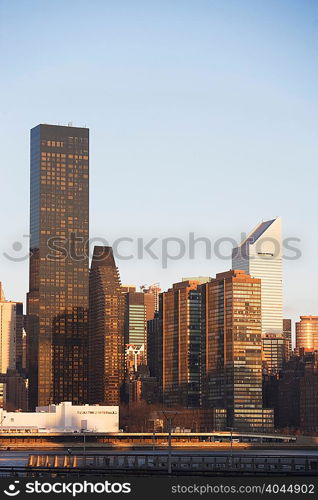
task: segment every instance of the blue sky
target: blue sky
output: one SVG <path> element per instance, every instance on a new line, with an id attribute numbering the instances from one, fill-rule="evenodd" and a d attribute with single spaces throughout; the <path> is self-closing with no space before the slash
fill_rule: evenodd
<path id="1" fill-rule="evenodd" d="M 120 236 L 149 239 L 175 236 L 185 239 L 189 232 L 214 239 L 226 236 L 239 240 L 241 231 L 249 231 L 260 220 L 282 215 L 285 237 L 301 238 L 302 258 L 285 264 L 285 315 L 296 317 L 300 314 L 318 314 L 317 223 L 317 78 L 318 2 L 313 0 L 193 0 L 129 1 L 33 0 L 16 2 L 0 0 L 1 34 L 1 186 L 2 231 L 0 254 L 0 276 L 9 299 L 24 300 L 28 285 L 28 263 L 7 261 L 2 252 L 20 256 L 26 250 L 29 218 L 29 129 L 39 123 L 87 125 L 91 135 L 91 204 L 90 236 L 106 238 L 110 243 Z M 138 284 L 160 282 L 163 289 L 186 275 L 211 275 L 230 268 L 230 262 L 218 259 L 206 260 L 199 251 L 197 258 L 172 261 L 165 270 L 153 259 L 117 261 L 123 282 Z M 23 241 L 21 253 L 10 249 L 14 241 Z"/>

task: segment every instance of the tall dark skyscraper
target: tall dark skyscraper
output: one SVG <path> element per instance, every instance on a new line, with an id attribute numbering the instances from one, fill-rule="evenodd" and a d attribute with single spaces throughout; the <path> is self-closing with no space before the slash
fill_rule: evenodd
<path id="1" fill-rule="evenodd" d="M 124 354 L 124 295 L 122 291 L 120 279 L 111 247 L 95 246 L 90 272 L 89 287 L 90 317 L 89 322 L 90 326 L 89 347 L 90 356 L 89 377 L 89 397 L 92 404 L 96 403 L 117 406 L 120 402 L 121 390 L 123 386 L 125 361 Z"/>
<path id="2" fill-rule="evenodd" d="M 36 405 L 44 405 L 66 401 L 71 401 L 75 404 L 87 403 L 88 371 L 88 252 L 87 247 L 89 235 L 89 130 L 85 128 L 41 124 L 31 130 L 30 250 L 29 290 L 27 304 L 28 322 L 28 372 L 30 383 L 30 410 Z"/>

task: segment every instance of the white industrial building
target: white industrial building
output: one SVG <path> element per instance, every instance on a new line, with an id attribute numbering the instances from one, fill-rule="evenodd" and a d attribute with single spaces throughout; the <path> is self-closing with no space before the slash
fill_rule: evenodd
<path id="1" fill-rule="evenodd" d="M 15 429 L 20 430 L 31 430 L 41 432 L 78 432 L 82 431 L 111 433 L 119 431 L 119 406 L 113 406 L 86 405 L 78 406 L 73 406 L 71 402 L 62 402 L 61 404 L 37 407 L 35 412 L 10 412 L 0 409 L 0 432 L 4 432 Z"/>

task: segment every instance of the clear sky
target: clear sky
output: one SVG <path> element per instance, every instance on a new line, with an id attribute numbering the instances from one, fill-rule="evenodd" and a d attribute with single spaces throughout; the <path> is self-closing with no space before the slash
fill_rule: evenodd
<path id="1" fill-rule="evenodd" d="M 189 232 L 214 239 L 224 237 L 239 239 L 241 231 L 250 231 L 258 221 L 282 215 L 285 237 L 300 237 L 302 258 L 285 263 L 285 315 L 318 314 L 317 229 L 318 45 L 318 2 L 314 0 L 89 0 L 18 0 L 1 0 L 1 80 L 1 223 L 0 276 L 8 299 L 24 300 L 28 285 L 28 262 L 10 262 L 2 252 L 18 257 L 27 252 L 29 227 L 29 129 L 40 123 L 84 125 L 89 126 L 91 136 L 90 235 L 113 242 L 117 237 L 162 238 L 174 236 L 186 239 Z M 231 268 L 230 260 L 205 259 L 204 252 L 198 251 L 197 259 L 172 260 L 164 270 L 160 262 L 149 258 L 117 261 L 123 283 L 138 284 L 160 282 L 163 290 L 186 275 L 212 275 Z M 20 252 L 11 248 L 17 240 L 24 244 Z"/>

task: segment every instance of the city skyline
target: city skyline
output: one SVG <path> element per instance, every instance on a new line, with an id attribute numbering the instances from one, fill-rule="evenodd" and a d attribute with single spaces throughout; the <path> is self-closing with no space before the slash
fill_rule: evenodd
<path id="1" fill-rule="evenodd" d="M 218 239 L 222 242 L 222 240 L 229 240 L 231 246 L 234 242 L 239 247 L 243 246 L 246 240 L 260 227 L 264 225 L 265 229 L 264 232 L 266 240 L 266 231 L 270 230 L 272 231 L 270 224 L 275 223 L 275 224 L 279 223 L 279 229 L 274 228 L 273 235 L 271 231 L 269 236 L 271 239 L 272 236 L 277 237 L 277 241 L 279 245 L 279 258 L 281 262 L 284 262 L 284 255 L 287 255 L 287 260 L 291 260 L 293 263 L 293 259 L 288 259 L 289 256 L 296 256 L 296 260 L 302 257 L 301 255 L 301 249 L 298 245 L 299 243 L 297 238 L 291 237 L 292 246 L 288 247 L 289 243 L 286 243 L 286 248 L 287 250 L 285 254 L 284 253 L 285 242 L 282 238 L 281 229 L 282 224 L 280 215 L 273 220 L 264 222 L 264 218 L 260 224 L 259 222 L 251 233 L 240 232 L 241 242 L 239 239 L 237 242 L 231 237 L 221 237 Z M 186 244 L 189 243 L 189 250 L 187 247 L 186 250 L 190 253 L 198 253 L 203 250 L 207 248 L 204 241 L 210 239 L 205 236 L 197 235 L 194 233 L 189 233 L 188 237 L 190 242 L 186 242 Z M 222 243 L 219 248 L 221 256 L 220 260 L 224 266 L 218 266 L 218 272 L 223 272 L 227 268 L 235 269 L 239 269 L 239 263 L 236 264 L 235 258 L 231 254 L 231 247 L 228 249 L 226 247 L 225 251 L 226 259 L 222 254 Z M 89 237 L 88 231 L 86 236 L 85 241 L 90 243 L 90 248 L 89 252 L 84 252 L 85 256 L 86 254 L 85 260 L 89 256 L 88 262 L 91 263 L 93 254 L 92 249 L 95 247 L 91 245 L 96 241 L 100 241 L 104 242 L 104 238 L 93 237 Z M 81 127 L 75 127 L 72 123 L 68 123 L 68 125 L 63 125 L 41 124 L 36 126 L 31 129 L 31 133 L 39 127 L 45 127 L 50 128 L 58 127 L 67 131 L 72 129 L 81 130 Z M 299 311 L 299 314 L 295 313 L 289 315 L 292 319 L 292 325 L 294 330 L 294 326 L 299 319 L 299 317 L 303 315 L 303 311 Z M 126 259 L 131 264 L 130 256 L 128 260 L 124 252 L 119 254 L 119 260 L 120 264 L 125 264 Z M 140 238 L 145 248 L 143 251 L 147 256 L 147 244 L 149 240 L 137 237 L 136 240 L 137 246 Z M 142 268 L 144 262 L 138 254 L 139 251 L 137 247 L 136 254 L 132 254 L 134 259 L 139 259 L 140 268 Z M 137 286 L 141 291 L 143 287 L 148 286 L 152 286 L 149 279 L 147 285 L 142 285 L 139 279 L 139 283 L 134 283 L 133 286 Z M 127 239 L 132 241 L 134 245 L 135 243 L 134 238 L 120 236 L 115 242 Z M 169 263 L 169 267 L 175 261 L 173 253 L 170 261 L 170 256 L 168 256 L 167 263 Z M 177 277 L 173 282 L 168 284 L 167 287 L 162 291 L 168 290 L 173 283 L 178 281 Z M 30 248 L 32 248 L 32 227 L 31 229 L 30 244 Z M 194 241 L 193 249 L 194 247 L 195 251 L 191 249 L 190 241 L 191 241 Z M 230 267 L 226 265 L 228 261 L 232 261 L 232 265 Z M 149 256 L 152 258 L 153 247 L 149 252 Z M 160 271 L 161 273 L 165 271 L 165 266 L 164 264 Z M 11 260 L 11 256 L 6 255 L 5 258 Z M 293 332 L 293 338 L 295 343 L 295 330 Z M 233 251 L 235 252 L 237 249 L 233 244 Z M 180 259 L 182 261 L 186 260 L 182 255 Z M 286 309 L 286 304 L 283 300 L 284 310 Z M 201 239 L 204 243 L 200 249 Z M 26 300 L 21 300 L 21 304 L 27 302 Z M 18 257 L 16 261 L 20 263 L 20 257 Z M 284 288 L 284 272 L 283 274 L 283 290 Z M 288 316 L 288 314 L 283 313 L 284 318 Z M 25 256 L 21 261 L 28 260 Z M 211 250 L 213 243 L 213 239 L 211 239 Z M 211 256 L 213 259 L 213 249 L 211 252 Z M 161 257 L 161 264 L 163 264 L 163 257 Z M 297 256 L 298 249 L 300 250 L 300 254 Z M 218 258 L 217 251 L 214 257 Z M 90 130 L 87 128 L 82 128 L 82 130 Z M 247 266 L 241 266 L 242 270 Z M 269 229 L 267 229 L 266 224 L 269 225 Z M 176 237 L 177 240 L 181 240 L 181 238 Z M 171 237 L 172 241 L 175 237 Z M 54 237 L 53 233 L 50 235 Z M 13 246 L 13 250 L 15 250 L 14 245 Z M 230 252 L 228 255 L 226 251 Z M 210 276 L 214 274 L 211 272 Z M 160 273 L 158 278 L 160 280 Z M 171 251 L 171 248 L 167 249 Z M 161 240 L 158 238 L 159 242 Z M 287 252 L 290 251 L 290 254 Z M 208 261 L 208 258 L 205 259 Z M 160 281 L 157 282 L 160 284 Z M 14 256 L 12 260 L 14 260 Z M 119 246 L 118 249 L 119 252 Z"/>
<path id="2" fill-rule="evenodd" d="M 258 230 L 261 232 L 258 234 L 256 240 L 259 236 L 263 237 L 263 231 L 264 233 L 264 237 L 266 242 L 267 235 L 267 231 L 269 231 L 269 239 L 274 238 L 276 242 L 279 246 L 279 252 L 278 259 L 280 262 L 279 266 L 283 267 L 282 266 L 284 259 L 284 251 L 285 243 L 282 237 L 282 224 L 281 217 L 279 216 L 272 220 L 268 221 L 261 220 L 263 222 L 258 223 L 250 233 L 246 233 L 241 231 L 240 235 L 242 240 L 237 242 L 238 247 L 243 247 L 246 241 L 249 243 L 249 238 L 255 234 Z M 239 249 L 233 246 L 233 252 L 231 252 L 231 257 L 227 256 L 225 260 L 223 256 L 221 256 L 221 260 L 223 263 L 223 267 L 219 267 L 218 270 L 220 272 L 225 272 L 224 269 L 243 269 L 248 272 L 250 264 L 245 264 L 240 266 L 240 255 L 238 259 L 235 256 L 235 252 Z M 50 129 L 51 128 L 58 127 L 66 131 L 71 130 L 85 130 L 89 131 L 89 128 L 74 127 L 72 123 L 68 123 L 68 125 L 64 125 L 40 124 L 36 126 L 31 129 L 31 133 L 39 127 Z M 87 243 L 88 241 L 90 243 L 90 247 L 89 251 L 85 250 L 83 253 L 85 257 L 85 262 L 87 261 L 91 265 L 93 258 L 93 253 L 94 245 L 92 245 L 95 241 L 95 239 L 99 242 L 99 238 L 89 238 L 89 234 L 87 231 L 86 237 L 83 241 Z M 292 322 L 292 332 L 293 344 L 295 344 L 296 334 L 296 323 L 303 314 L 300 310 L 299 314 L 291 314 Z M 137 289 L 141 291 L 137 293 L 141 294 L 144 287 L 157 285 L 160 281 L 156 283 L 150 283 L 148 279 L 148 284 L 141 284 L 139 279 L 139 283 L 135 283 L 127 286 L 137 287 Z M 296 241 L 295 246 L 288 247 L 289 243 L 286 244 L 286 249 L 291 251 L 290 255 L 297 254 L 299 249 L 298 245 L 298 241 Z M 197 240 L 200 246 L 200 240 L 207 240 L 206 236 L 197 236 L 193 233 L 189 233 L 189 242 L 191 238 L 195 241 Z M 284 274 L 280 269 L 279 274 L 283 278 L 280 287 L 284 290 L 285 285 L 284 280 Z M 168 291 L 173 284 L 178 281 L 177 277 L 173 282 L 168 285 L 167 284 L 167 288 L 162 290 L 164 292 Z M 121 253 L 119 256 L 119 262 L 124 264 L 127 259 L 124 254 L 121 259 Z M 258 277 L 257 272 L 257 265 L 255 271 L 251 273 L 254 277 Z M 281 318 L 281 323 L 283 318 L 289 314 L 282 315 L 278 312 L 278 317 Z M 32 250 L 32 229 L 31 227 L 30 247 Z M 174 262 L 174 257 L 175 256 L 171 255 L 172 261 L 168 259 L 169 265 Z M 142 239 L 144 245 L 146 250 L 148 241 L 148 240 L 143 241 Z M 198 279 L 203 279 L 203 283 L 206 278 L 202 276 L 202 272 Z M 20 300 L 23 305 L 26 301 L 26 310 L 27 308 L 27 300 Z M 120 237 L 115 242 L 124 239 L 125 241 L 126 237 Z M 226 239 L 235 241 L 233 238 L 229 237 L 230 238 L 224 237 L 225 241 Z M 188 250 L 190 254 L 192 250 L 190 244 Z M 150 258 L 153 251 L 152 247 L 149 254 Z M 267 242 L 267 246 L 272 248 L 273 246 L 271 242 L 269 246 Z M 291 238 L 292 245 L 294 245 L 294 238 Z M 274 330 L 270 328 L 268 331 L 272 333 L 275 329 Z M 281 302 L 279 298 L 278 303 L 281 308 Z M 49 234 L 54 238 L 53 231 Z M 140 268 L 143 262 L 141 258 L 140 263 Z M 229 260 L 232 265 L 227 266 Z M 260 238 L 262 247 L 263 248 L 262 238 Z M 136 255 L 139 260 L 138 251 L 137 251 Z M 212 249 L 213 240 L 211 240 L 211 247 Z M 193 248 L 196 248 L 197 243 L 195 243 Z M 248 248 L 253 247 L 253 245 L 248 245 Z M 101 241 L 104 242 L 104 238 L 102 236 Z M 213 251 L 210 252 L 213 258 Z M 202 248 L 206 248 L 205 243 Z M 278 328 L 275 333 L 279 333 Z M 221 236 L 220 241 L 224 240 Z M 183 257 L 179 258 L 182 262 Z M 32 258 L 30 258 L 30 262 L 32 263 Z M 74 258 L 70 255 L 71 260 Z M 282 305 L 285 306 L 284 300 Z M 138 237 L 136 241 L 138 245 Z M 66 244 L 70 244 L 69 240 Z M 147 250 L 143 251 L 147 254 Z M 288 258 L 288 250 L 286 254 Z M 221 245 L 220 248 L 219 246 L 221 255 Z M 131 263 L 130 259 L 127 260 Z M 31 144 L 32 142 L 32 136 L 31 138 Z M 274 228 L 272 231 L 272 225 Z M 279 225 L 276 227 L 277 223 Z M 161 268 L 161 273 L 163 270 Z M 212 272 L 210 278 L 213 274 Z M 271 315 L 269 313 L 269 318 Z M 133 238 L 130 239 L 133 241 Z M 160 276 L 157 278 L 160 279 Z M 260 228 L 263 230 L 259 230 Z M 177 240 L 180 238 L 176 238 Z M 182 278 L 183 280 L 186 278 Z M 31 211 L 32 213 L 32 206 Z M 281 332 L 282 334 L 282 327 Z"/>
<path id="3" fill-rule="evenodd" d="M 3 253 L 19 258 L 28 247 L 28 192 L 28 128 L 43 122 L 90 126 L 93 153 L 91 184 L 91 236 L 107 238 L 109 245 L 120 236 L 145 237 L 185 237 L 191 230 L 199 237 L 232 237 L 239 242 L 241 229 L 253 227 L 256 222 L 281 215 L 284 223 L 284 236 L 301 238 L 302 259 L 284 262 L 285 304 L 284 317 L 292 317 L 294 321 L 301 315 L 315 315 L 317 310 L 317 276 L 315 252 L 318 242 L 313 227 L 315 220 L 312 208 L 317 177 L 316 162 L 316 113 L 312 104 L 316 99 L 317 62 L 314 48 L 317 43 L 317 6 L 312 2 L 292 1 L 288 8 L 271 1 L 254 8 L 253 2 L 243 1 L 240 5 L 204 2 L 202 8 L 188 2 L 147 6 L 145 2 L 137 2 L 133 9 L 124 1 L 121 8 L 97 2 L 95 10 L 80 2 L 76 12 L 69 6 L 63 7 L 67 19 L 71 14 L 73 22 L 66 26 L 64 42 L 45 29 L 47 16 L 54 22 L 61 22 L 58 8 L 45 9 L 34 1 L 17 7 L 10 2 L 3 2 L 2 8 L 7 20 L 2 32 L 8 48 L 3 55 L 5 75 L 0 87 L 7 98 L 3 108 L 3 179 L 7 188 L 3 194 L 3 205 L 11 214 L 4 224 L 0 263 L 1 277 L 9 299 L 24 302 L 27 288 L 28 263 L 9 261 Z M 213 275 L 230 267 L 226 261 L 206 260 L 201 250 L 197 258 L 170 262 L 167 270 L 151 259 L 118 262 L 123 283 L 148 284 L 160 281 L 162 290 L 166 290 L 185 275 Z M 32 50 L 39 34 L 46 40 L 45 57 Z M 79 31 L 84 25 L 93 36 L 83 41 Z M 63 45 L 73 47 L 74 38 L 78 44 L 76 52 L 65 53 Z M 109 184 L 117 187 L 107 192 L 109 209 L 105 211 L 105 190 Z M 23 248 L 18 251 L 12 248 L 13 242 L 20 242 Z M 88 69 L 89 78 L 82 70 L 83 61 Z M 195 202 L 188 203 L 187 192 Z"/>
<path id="4" fill-rule="evenodd" d="M 314 493 L 318 482 L 318 236 L 314 206 L 318 181 L 318 57 L 318 0 L 77 0 L 46 2 L 39 0 L 0 0 L 1 64 L 1 166 L 0 325 L 0 435 L 2 491 L 11 497 L 22 493 L 88 495 L 103 493 L 142 495 L 154 488 L 166 498 L 177 495 L 288 495 Z"/>
<path id="5" fill-rule="evenodd" d="M 290 345 L 289 324 L 282 316 L 282 261 L 285 251 L 290 248 L 282 238 L 282 222 L 280 217 L 258 223 L 232 251 L 232 269 L 216 274 L 215 278 L 204 276 L 184 278 L 159 295 L 159 285 L 141 285 L 138 293 L 134 286 L 122 285 L 116 259 L 118 247 L 95 245 L 91 266 L 89 271 L 89 219 L 90 149 L 88 128 L 41 124 L 31 129 L 30 154 L 30 228 L 29 291 L 27 295 L 27 314 L 25 319 L 27 346 L 28 406 L 30 410 L 67 401 L 79 405 L 87 403 L 115 406 L 126 404 L 130 407 L 146 400 L 149 405 L 159 402 L 168 407 L 213 409 L 214 415 L 224 421 L 221 425 L 244 429 L 270 430 L 280 418 L 276 396 L 290 361 L 302 362 L 304 339 L 308 351 L 312 353 L 318 332 L 305 324 L 301 334 L 297 323 L 297 347 L 293 357 L 288 358 Z M 3 401 L 6 406 L 11 386 L 16 387 L 16 403 L 19 385 L 23 388 L 23 371 L 15 373 L 16 357 L 3 375 Z M 15 356 L 15 332 L 7 318 L 4 325 L 9 332 L 7 344 Z M 162 267 L 178 257 L 162 246 Z M 207 253 L 212 251 L 210 241 L 193 239 L 188 250 L 193 253 L 196 243 L 205 243 Z M 214 253 L 222 260 L 221 249 L 214 246 Z M 171 239 L 179 245 L 181 259 L 183 241 Z M 22 347 L 22 322 L 17 319 L 19 327 Z M 315 374 L 314 358 L 308 358 Z M 150 343 L 151 361 L 148 355 L 148 339 Z"/>
<path id="6" fill-rule="evenodd" d="M 179 405 L 189 408 L 217 406 L 221 413 L 226 410 L 228 422 L 267 428 L 274 424 L 272 408 L 262 407 L 262 370 L 275 373 L 287 358 L 289 342 L 288 325 L 282 322 L 282 256 L 285 250 L 282 243 L 280 218 L 259 223 L 242 241 L 240 247 L 233 250 L 232 270 L 218 273 L 215 278 L 204 276 L 185 278 L 160 295 L 158 284 L 140 286 L 140 293 L 132 286 L 122 285 L 119 272 L 112 246 L 95 246 L 90 271 L 88 250 L 89 234 L 89 171 L 90 149 L 88 128 L 40 124 L 31 129 L 30 152 L 30 231 L 29 288 L 25 321 L 29 409 L 70 401 L 74 404 L 96 403 L 114 405 L 136 402 L 143 397 L 155 403 L 155 395 L 149 396 L 159 382 L 159 397 L 167 406 Z M 15 374 L 16 360 L 4 374 L 5 387 L 10 386 L 10 376 L 17 389 L 25 383 L 23 370 Z M 282 336 L 281 347 L 270 345 L 271 353 L 263 358 L 262 343 L 265 334 Z M 15 329 L 6 343 L 15 355 Z M 18 320 L 19 337 L 22 351 L 22 322 Z M 148 363 L 148 338 L 153 359 Z M 216 385 L 222 391 L 213 396 Z M 157 370 L 158 380 L 152 377 Z M 7 318 L 6 329 L 11 328 Z"/>

